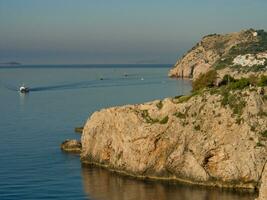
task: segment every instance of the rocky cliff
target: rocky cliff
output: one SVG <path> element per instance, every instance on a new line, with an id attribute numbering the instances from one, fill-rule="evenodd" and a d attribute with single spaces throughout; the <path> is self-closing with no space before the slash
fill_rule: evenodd
<path id="1" fill-rule="evenodd" d="M 259 198 L 256 200 L 266 200 L 267 198 L 267 165 L 266 163 L 265 168 L 262 175 L 260 191 Z"/>
<path id="2" fill-rule="evenodd" d="M 258 74 L 266 70 L 267 62 L 267 33 L 261 30 L 258 31 L 251 29 L 249 30 L 222 35 L 218 34 L 214 34 L 203 37 L 201 41 L 189 51 L 180 59 L 176 63 L 169 73 L 169 76 L 174 77 L 189 78 L 196 79 L 201 74 L 205 73 L 211 69 L 216 69 L 220 75 L 230 74 L 233 76 L 251 73 Z"/>
<path id="3" fill-rule="evenodd" d="M 82 133 L 81 144 L 76 141 L 67 141 L 62 144 L 62 150 L 81 152 L 81 161 L 85 163 L 103 166 L 111 170 L 131 176 L 144 179 L 146 178 L 177 181 L 187 183 L 202 185 L 256 190 L 260 188 L 260 200 L 266 199 L 267 171 L 267 108 L 267 33 L 263 31 L 250 30 L 224 35 L 211 35 L 207 36 L 182 58 L 170 72 L 169 76 L 193 78 L 193 93 L 188 96 L 181 96 L 135 105 L 129 105 L 104 109 L 93 114 L 87 121 Z"/>
<path id="4" fill-rule="evenodd" d="M 85 163 L 101 165 L 118 172 L 141 178 L 150 178 L 174 180 L 195 184 L 226 187 L 254 189 L 258 187 L 267 158 L 267 99 L 266 95 L 267 89 L 261 89 L 259 93 L 257 88 L 252 87 L 247 89 L 223 92 L 219 89 L 213 90 L 207 89 L 192 95 L 165 99 L 138 105 L 130 105 L 105 109 L 94 113 L 88 120 L 84 128 L 82 136 L 82 147 L 81 160 Z"/>

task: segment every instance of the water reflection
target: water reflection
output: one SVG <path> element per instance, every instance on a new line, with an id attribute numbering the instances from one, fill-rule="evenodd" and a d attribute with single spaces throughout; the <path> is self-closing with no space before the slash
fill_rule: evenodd
<path id="1" fill-rule="evenodd" d="M 153 181 L 142 181 L 133 179 L 126 177 L 121 176 L 110 172 L 104 169 L 86 166 L 82 166 L 82 174 L 84 186 L 85 193 L 87 194 L 89 199 L 98 200 L 254 200 L 256 195 L 245 193 L 240 193 L 227 191 L 223 191 L 218 189 L 210 189 L 173 184 L 160 183 Z"/>

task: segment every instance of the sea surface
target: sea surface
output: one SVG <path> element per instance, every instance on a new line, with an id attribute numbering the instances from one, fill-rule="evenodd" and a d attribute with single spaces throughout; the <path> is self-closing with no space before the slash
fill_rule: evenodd
<path id="1" fill-rule="evenodd" d="M 60 150 L 61 142 L 69 138 L 79 139 L 80 135 L 74 132 L 74 127 L 82 126 L 90 115 L 95 111 L 111 106 L 138 103 L 189 93 L 191 89 L 190 81 L 170 79 L 166 76 L 171 65 L 85 65 L 33 66 L 5 67 L 0 67 L 0 200 L 28 200 L 51 199 L 74 200 L 88 199 L 93 200 L 208 200 L 252 200 L 255 196 L 250 194 L 181 185 L 170 183 L 137 180 L 111 173 L 103 169 L 95 167 L 82 166 L 78 155 L 66 154 Z M 23 83 L 31 88 L 30 94 L 19 94 L 18 89 Z"/>

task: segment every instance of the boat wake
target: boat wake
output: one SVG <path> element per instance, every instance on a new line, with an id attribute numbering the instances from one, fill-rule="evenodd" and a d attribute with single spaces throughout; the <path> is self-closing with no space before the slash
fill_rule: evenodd
<path id="1" fill-rule="evenodd" d="M 97 80 L 83 81 L 71 83 L 66 83 L 51 85 L 32 87 L 29 84 L 29 91 L 32 92 L 52 91 L 67 90 L 81 89 L 92 88 L 101 88 L 114 87 L 135 86 L 142 86 L 146 85 L 159 84 L 166 83 L 166 81 L 162 82 L 162 80 L 155 79 L 133 78 L 121 78 L 107 79 L 102 78 Z M 14 91 L 19 91 L 19 87 L 17 87 L 13 85 L 1 82 L 0 82 L 6 89 Z"/>

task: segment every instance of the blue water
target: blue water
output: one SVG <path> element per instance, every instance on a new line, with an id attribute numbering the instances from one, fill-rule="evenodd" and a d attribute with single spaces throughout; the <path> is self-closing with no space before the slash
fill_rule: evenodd
<path id="1" fill-rule="evenodd" d="M 161 98 L 189 93 L 191 88 L 189 81 L 171 79 L 167 78 L 168 65 L 79 65 L 63 66 L 38 66 L 0 67 L 0 196 L 0 200 L 33 199 L 62 199 L 66 200 L 83 199 L 103 200 L 114 199 L 148 200 L 152 199 L 215 200 L 219 199 L 226 200 L 253 200 L 253 195 L 230 192 L 162 183 L 139 181 L 116 175 L 101 169 L 83 166 L 80 163 L 79 156 L 61 152 L 59 147 L 62 141 L 68 138 L 80 139 L 80 135 L 74 133 L 74 127 L 81 126 L 94 111 L 110 106 L 137 103 L 148 101 Z M 32 91 L 28 94 L 20 94 L 17 90 L 22 83 L 30 87 Z"/>

